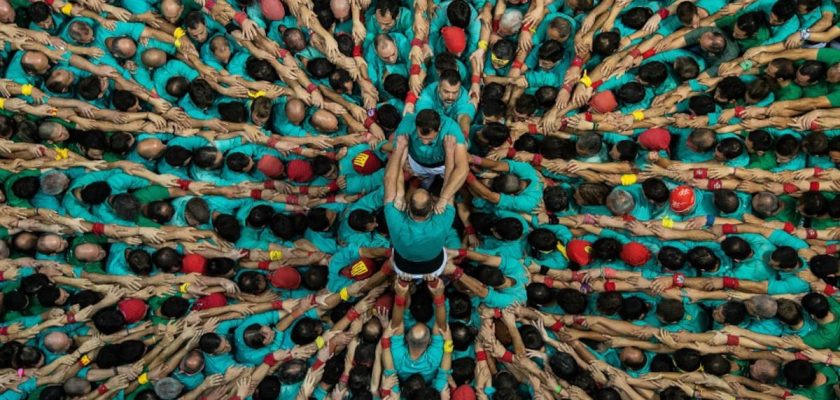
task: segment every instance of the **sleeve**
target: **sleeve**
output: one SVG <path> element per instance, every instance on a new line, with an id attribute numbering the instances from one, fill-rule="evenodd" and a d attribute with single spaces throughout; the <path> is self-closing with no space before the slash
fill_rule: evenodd
<path id="1" fill-rule="evenodd" d="M 488 294 L 484 301 L 484 302 L 488 307 L 501 308 L 507 307 L 518 301 L 522 302 L 526 301 L 527 297 L 524 287 L 518 286 L 514 286 L 501 290 L 497 290 L 493 288 L 488 288 Z"/>
<path id="2" fill-rule="evenodd" d="M 819 327 L 818 329 L 802 337 L 803 342 L 810 347 L 817 349 L 824 349 L 831 348 L 834 341 L 834 336 L 836 336 L 838 332 L 833 332 L 825 327 Z"/>
<path id="3" fill-rule="evenodd" d="M 618 78 L 613 78 L 608 80 L 598 87 L 599 92 L 616 89 L 629 82 L 635 80 L 635 76 L 630 74 L 625 74 Z"/>
<path id="4" fill-rule="evenodd" d="M 435 91 L 430 89 L 436 88 L 436 86 L 430 86 L 423 91 L 417 101 L 415 107 L 416 113 L 424 109 L 434 109 L 434 101 L 432 96 L 435 96 Z"/>
<path id="5" fill-rule="evenodd" d="M 807 293 L 810 289 L 810 285 L 805 281 L 796 276 L 792 276 L 782 280 L 770 280 L 768 284 L 768 294 L 773 295 Z"/>
<path id="6" fill-rule="evenodd" d="M 464 115 L 468 117 L 471 122 L 474 117 L 476 112 L 475 106 L 469 101 L 469 96 L 466 90 L 462 86 L 462 95 L 460 99 L 456 102 L 456 116 L 459 118 Z"/>
<path id="7" fill-rule="evenodd" d="M 116 22 L 116 24 L 112 37 L 119 36 L 126 36 L 130 37 L 136 41 L 140 40 L 145 27 L 144 23 L 130 22 Z"/>
<path id="8" fill-rule="evenodd" d="M 66 194 L 62 203 L 66 212 L 71 216 L 75 218 L 80 218 L 86 221 L 97 221 L 98 219 L 70 192 Z"/>
<path id="9" fill-rule="evenodd" d="M 798 18 L 790 18 L 789 20 L 776 29 L 774 33 L 767 39 L 766 44 L 773 44 L 781 42 L 785 40 L 789 36 L 797 32 L 800 26 Z"/>
<path id="10" fill-rule="evenodd" d="M 714 29 L 707 27 L 695 29 L 685 35 L 684 38 L 686 45 L 690 46 L 698 43 L 700 36 L 704 33 Z"/>
<path id="11" fill-rule="evenodd" d="M 782 230 L 776 229 L 771 234 L 768 238 L 770 242 L 777 246 L 786 246 L 791 247 L 797 250 L 808 248 L 809 246 L 807 242 L 799 238 L 793 236 Z"/>
<path id="12" fill-rule="evenodd" d="M 16 388 L 18 390 L 6 390 L 4 393 L 0 394 L 0 400 L 23 400 L 27 398 L 29 393 L 33 391 L 37 388 L 37 378 L 31 377 Z"/>
<path id="13" fill-rule="evenodd" d="M 146 179 L 123 173 L 117 173 L 109 179 L 109 185 L 111 186 L 112 192 L 116 194 L 122 192 L 144 188 L 149 186 L 150 182 Z"/>
<path id="14" fill-rule="evenodd" d="M 832 48 L 827 47 L 818 50 L 816 60 L 829 64 L 834 64 L 840 62 L 840 50 Z"/>
<path id="15" fill-rule="evenodd" d="M 537 89 L 544 86 L 560 86 L 561 81 L 559 76 L 555 74 L 549 73 L 544 71 L 530 70 L 525 72 L 525 76 L 529 87 Z"/>

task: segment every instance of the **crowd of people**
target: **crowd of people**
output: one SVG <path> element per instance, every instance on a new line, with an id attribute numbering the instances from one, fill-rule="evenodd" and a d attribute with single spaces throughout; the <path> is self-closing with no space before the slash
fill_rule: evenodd
<path id="1" fill-rule="evenodd" d="M 840 17 L 834 0 L 308 0 L 0 0 L 0 400 L 121 399 L 545 400 L 840 399 L 840 257 Z"/>

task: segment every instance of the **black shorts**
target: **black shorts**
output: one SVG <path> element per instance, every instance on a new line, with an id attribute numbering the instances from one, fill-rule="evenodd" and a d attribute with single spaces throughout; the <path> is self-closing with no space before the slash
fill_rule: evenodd
<path id="1" fill-rule="evenodd" d="M 444 259 L 444 254 L 443 250 L 434 258 L 430 260 L 417 262 L 418 261 L 411 261 L 403 258 L 395 249 L 393 254 L 395 265 L 399 270 L 409 274 L 414 274 L 418 275 L 431 274 L 440 269 Z"/>

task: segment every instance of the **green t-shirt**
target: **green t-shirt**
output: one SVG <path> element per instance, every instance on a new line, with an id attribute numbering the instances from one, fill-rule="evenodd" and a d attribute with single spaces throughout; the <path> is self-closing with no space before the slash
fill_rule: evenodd
<path id="1" fill-rule="evenodd" d="M 814 367 L 818 373 L 823 374 L 827 378 L 825 383 L 819 386 L 792 390 L 792 392 L 798 395 L 801 395 L 809 399 L 816 400 L 827 400 L 834 399 L 833 387 L 838 381 L 838 376 L 833 367 L 819 364 L 814 364 Z"/>
<path id="2" fill-rule="evenodd" d="M 828 296 L 829 312 L 834 315 L 834 320 L 826 324 L 819 324 L 816 330 L 802 337 L 803 342 L 810 347 L 818 349 L 824 349 L 837 350 L 840 346 L 840 304 L 834 299 Z M 836 373 L 835 378 L 836 381 Z"/>
<path id="3" fill-rule="evenodd" d="M 399 255 L 409 261 L 418 262 L 428 261 L 437 257 L 443 249 L 448 230 L 452 227 L 455 215 L 455 208 L 449 204 L 442 214 L 433 214 L 423 221 L 416 221 L 405 212 L 398 210 L 392 202 L 388 202 L 384 208 L 385 216 L 389 229 L 393 247 Z"/>
<path id="4" fill-rule="evenodd" d="M 465 140 L 457 123 L 453 120 L 443 115 L 440 115 L 441 122 L 435 140 L 428 144 L 424 144 L 416 130 L 416 126 L 415 119 L 417 114 L 412 114 L 404 117 L 395 133 L 397 136 L 402 135 L 408 136 L 409 142 L 408 152 L 412 159 L 422 165 L 429 167 L 443 166 L 445 159 L 445 155 L 444 140 L 445 136 L 452 136 L 456 138 L 456 142 L 460 144 L 464 144 Z"/>

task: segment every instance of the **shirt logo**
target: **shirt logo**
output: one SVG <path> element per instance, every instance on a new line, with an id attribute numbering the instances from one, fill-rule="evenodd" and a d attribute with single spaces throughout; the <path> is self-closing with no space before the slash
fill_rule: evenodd
<path id="1" fill-rule="evenodd" d="M 360 276 L 366 274 L 368 271 L 367 265 L 362 261 L 358 261 L 358 262 L 354 264 L 351 268 L 351 275 L 354 276 Z"/>
<path id="2" fill-rule="evenodd" d="M 356 156 L 353 161 L 353 165 L 359 166 L 360 167 L 364 167 L 366 163 L 369 158 L 368 154 L 363 153 Z"/>

